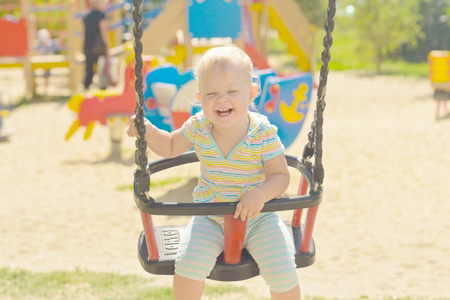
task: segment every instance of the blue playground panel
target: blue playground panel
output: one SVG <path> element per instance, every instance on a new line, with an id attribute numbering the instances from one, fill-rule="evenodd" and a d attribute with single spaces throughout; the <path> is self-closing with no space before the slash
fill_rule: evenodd
<path id="1" fill-rule="evenodd" d="M 188 20 L 189 32 L 192 38 L 223 38 L 228 37 L 234 39 L 238 38 L 241 33 L 241 0 L 233 0 L 229 1 L 221 0 L 188 0 Z"/>
<path id="2" fill-rule="evenodd" d="M 275 71 L 272 69 L 266 69 L 262 70 L 258 70 L 254 71 L 255 75 L 258 76 L 257 82 L 259 78 L 260 93 L 259 94 L 255 99 L 254 102 L 253 102 L 258 111 L 259 112 L 261 98 L 263 90 L 263 88 L 265 85 L 266 79 L 270 77 L 275 77 L 277 76 Z"/>
<path id="3" fill-rule="evenodd" d="M 146 118 L 151 121 L 154 125 L 163 130 L 172 131 L 172 123 L 170 119 L 170 114 L 166 115 L 161 114 L 161 103 L 155 94 L 155 85 L 161 84 L 165 84 L 168 86 L 172 85 L 174 90 L 178 91 L 183 85 L 189 81 L 194 79 L 193 71 L 189 70 L 179 73 L 179 72 L 175 65 L 167 64 L 169 65 L 163 65 L 152 69 L 145 77 L 145 84 L 146 88 L 144 92 L 144 106 Z"/>
<path id="4" fill-rule="evenodd" d="M 301 74 L 284 77 L 268 77 L 265 81 L 262 92 L 258 110 L 261 114 L 267 116 L 270 122 L 278 127 L 278 134 L 285 147 L 288 148 L 294 141 L 300 132 L 306 117 L 309 107 L 313 85 L 312 73 L 303 73 Z"/>

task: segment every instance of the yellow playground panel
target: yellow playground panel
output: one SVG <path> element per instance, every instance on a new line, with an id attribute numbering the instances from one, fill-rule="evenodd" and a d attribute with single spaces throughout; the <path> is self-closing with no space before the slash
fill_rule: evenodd
<path id="1" fill-rule="evenodd" d="M 450 51 L 441 51 L 435 50 L 430 52 L 428 56 L 429 70 L 429 77 L 432 85 L 435 90 L 441 90 L 450 91 Z"/>
<path id="2" fill-rule="evenodd" d="M 440 119 L 442 117 L 447 117 L 447 101 L 450 100 L 450 51 L 441 51 L 435 50 L 430 52 L 428 56 L 429 70 L 429 76 L 431 84 L 434 90 L 434 98 L 437 102 L 436 111 L 435 113 L 436 119 Z M 441 112 L 441 108 L 443 109 L 444 113 Z"/>

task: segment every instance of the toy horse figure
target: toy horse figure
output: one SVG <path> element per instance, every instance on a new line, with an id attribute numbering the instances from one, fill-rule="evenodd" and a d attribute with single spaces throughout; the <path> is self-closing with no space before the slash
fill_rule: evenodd
<path id="1" fill-rule="evenodd" d="M 73 122 L 65 137 L 66 141 L 82 126 L 86 127 L 84 135 L 84 139 L 88 139 L 91 135 L 94 126 L 96 121 L 103 125 L 107 125 L 107 120 L 108 116 L 122 116 L 127 120 L 133 113 L 135 102 L 134 98 L 135 94 L 134 85 L 135 80 L 134 67 L 134 63 L 131 59 L 127 66 L 125 72 L 124 88 L 121 94 L 112 95 L 106 91 L 100 91 L 93 94 L 78 94 L 70 98 L 68 104 L 69 108 L 78 114 L 78 118 Z M 157 62 L 146 60 L 144 64 L 143 72 L 145 73 Z"/>

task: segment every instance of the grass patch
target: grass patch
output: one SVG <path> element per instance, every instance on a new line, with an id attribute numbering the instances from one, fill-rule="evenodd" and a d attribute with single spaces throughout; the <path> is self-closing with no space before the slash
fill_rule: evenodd
<path id="1" fill-rule="evenodd" d="M 71 271 L 35 272 L 23 270 L 15 270 L 7 268 L 0 268 L 0 296 L 5 296 L 14 299 L 102 299 L 151 299 L 164 300 L 173 299 L 173 292 L 171 286 L 159 286 L 153 281 L 144 276 L 132 275 L 125 275 L 77 270 Z M 205 286 L 204 299 L 213 299 L 225 296 L 231 294 L 243 299 L 252 299 L 250 294 L 245 287 L 226 284 Z"/>
<path id="2" fill-rule="evenodd" d="M 356 35 L 351 28 L 344 30 L 337 28 L 333 34 L 333 44 L 331 50 L 331 59 L 329 63 L 329 69 L 337 71 L 344 70 L 354 70 L 376 74 L 376 66 L 367 55 L 368 54 L 358 49 Z M 415 63 L 411 63 L 400 60 L 395 61 L 383 61 L 381 65 L 381 75 L 414 77 L 423 78 L 428 78 L 428 62 Z M 276 36 L 268 40 L 269 57 L 274 64 L 274 68 L 279 71 L 289 73 L 294 73 L 299 72 L 296 62 L 296 58 L 286 52 L 286 45 L 281 42 Z M 323 47 L 322 43 L 325 32 L 320 28 L 316 33 L 315 47 L 316 53 L 316 71 L 320 71 L 320 58 Z M 337 23 L 337 27 L 342 26 Z"/>
<path id="3" fill-rule="evenodd" d="M 133 275 L 124 275 L 113 273 L 85 271 L 78 269 L 74 271 L 35 272 L 24 270 L 5 268 L 0 268 L 0 299 L 62 299 L 67 300 L 96 299 L 100 300 L 121 299 L 133 299 L 138 300 L 142 299 L 165 300 L 173 299 L 172 286 L 159 286 L 154 280 L 145 276 Z M 202 299 L 206 300 L 225 299 L 262 300 L 269 300 L 271 297 L 261 297 L 253 294 L 244 286 L 239 286 L 226 283 L 222 284 L 207 284 Z M 361 295 L 358 299 L 369 300 L 373 299 L 396 300 L 419 300 L 432 299 L 449 300 L 449 298 L 425 297 L 394 297 L 372 298 L 366 295 Z M 338 299 L 304 295 L 303 300 L 315 300 Z"/>
<path id="4" fill-rule="evenodd" d="M 110 273 L 101 273 L 77 270 L 72 272 L 66 271 L 59 271 L 40 273 L 22 270 L 14 270 L 3 268 L 0 271 L 0 295 L 10 296 L 14 299 L 23 299 L 33 297 L 44 299 L 132 299 L 140 299 L 134 296 L 136 296 L 150 288 L 151 284 L 149 280 L 142 277 L 130 275 L 122 275 Z M 153 286 L 157 296 L 165 292 L 159 290 L 163 288 Z"/>
<path id="5" fill-rule="evenodd" d="M 387 61 L 382 63 L 381 70 L 382 75 L 405 76 L 411 77 L 428 78 L 428 63 L 425 62 L 421 63 L 409 63 L 402 61 Z"/>
<path id="6" fill-rule="evenodd" d="M 158 180 L 151 180 L 150 185 L 151 188 L 154 188 L 169 185 L 180 182 L 184 179 L 182 178 L 184 177 L 175 175 L 176 176 L 171 176 Z M 132 183 L 130 184 L 124 184 L 117 187 L 117 190 L 122 191 L 128 191 L 133 189 L 133 185 Z"/>
<path id="7" fill-rule="evenodd" d="M 226 295 L 230 296 L 233 295 L 233 299 L 238 299 L 240 294 L 242 296 L 246 299 L 251 299 L 253 298 L 249 298 L 250 294 L 245 287 L 241 286 L 236 286 L 228 284 L 212 285 L 210 285 L 206 284 L 204 292 L 204 297 L 201 298 L 209 299 L 213 300 L 219 297 L 223 297 Z M 263 300 L 265 299 L 261 299 L 259 300 Z M 271 298 L 266 298 L 269 299 Z"/>
<path id="8" fill-rule="evenodd" d="M 337 28 L 333 33 L 333 44 L 331 50 L 331 59 L 329 63 L 330 70 L 354 70 L 363 71 L 376 74 L 376 66 L 372 59 L 368 54 L 361 50 L 358 50 L 358 42 L 357 44 L 355 29 L 347 26 L 345 30 L 338 28 L 342 25 L 337 24 Z M 410 63 L 402 60 L 390 61 L 382 61 L 380 75 L 404 76 L 411 77 L 428 78 L 428 64 L 426 61 L 419 63 Z M 317 70 L 320 70 L 320 53 L 323 48 L 322 43 L 323 31 L 318 31 L 316 43 L 316 50 L 318 62 Z"/>

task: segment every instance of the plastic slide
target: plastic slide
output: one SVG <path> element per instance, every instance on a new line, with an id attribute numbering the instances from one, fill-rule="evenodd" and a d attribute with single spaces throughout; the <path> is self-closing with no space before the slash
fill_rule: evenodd
<path id="1" fill-rule="evenodd" d="M 314 55 L 314 31 L 312 27 L 304 16 L 297 4 L 292 0 L 273 0 L 269 2 L 269 20 L 271 27 L 277 30 L 282 41 L 287 44 L 287 52 L 298 58 L 297 65 L 302 71 L 312 71 L 311 60 Z"/>
<path id="2" fill-rule="evenodd" d="M 171 42 L 175 36 L 178 29 L 186 26 L 186 0 L 178 0 L 176 1 L 168 1 L 162 12 L 156 17 L 144 31 L 141 41 L 143 45 L 143 54 L 150 55 L 159 53 L 160 49 Z"/>
<path id="3" fill-rule="evenodd" d="M 261 54 L 252 46 L 249 43 L 245 42 L 245 51 L 247 54 L 251 59 L 255 67 L 259 69 L 269 69 L 270 67 L 265 57 Z"/>

